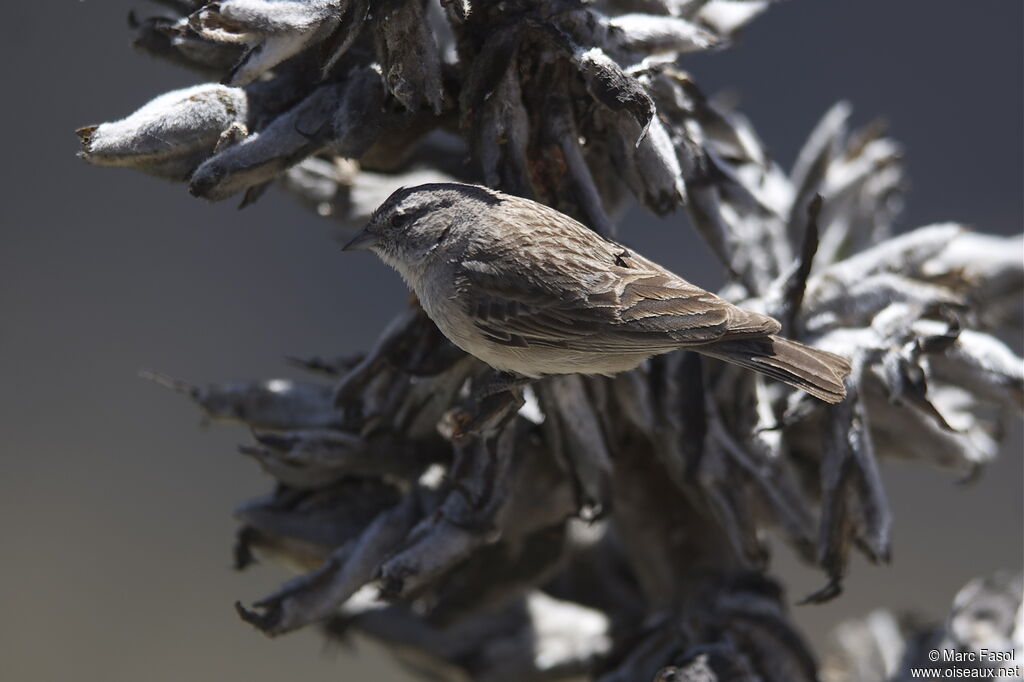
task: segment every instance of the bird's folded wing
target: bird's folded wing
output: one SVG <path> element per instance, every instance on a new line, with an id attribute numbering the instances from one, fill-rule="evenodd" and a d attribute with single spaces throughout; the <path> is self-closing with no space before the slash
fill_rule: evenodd
<path id="1" fill-rule="evenodd" d="M 689 345 L 700 345 L 732 337 L 772 334 L 780 327 L 772 318 L 738 308 L 660 268 L 635 267 L 644 261 L 634 258 L 624 267 L 615 266 L 583 274 L 558 272 L 528 273 L 507 260 L 464 262 L 456 281 L 462 299 L 482 334 L 494 342 L 518 347 L 545 346 L 584 352 L 636 353 L 658 353 Z"/>

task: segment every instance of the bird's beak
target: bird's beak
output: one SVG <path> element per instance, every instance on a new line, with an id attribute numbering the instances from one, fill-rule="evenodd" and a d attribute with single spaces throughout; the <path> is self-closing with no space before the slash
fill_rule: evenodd
<path id="1" fill-rule="evenodd" d="M 368 250 L 377 242 L 377 235 L 369 231 L 368 225 L 357 232 L 352 239 L 345 244 L 342 248 L 343 251 Z"/>

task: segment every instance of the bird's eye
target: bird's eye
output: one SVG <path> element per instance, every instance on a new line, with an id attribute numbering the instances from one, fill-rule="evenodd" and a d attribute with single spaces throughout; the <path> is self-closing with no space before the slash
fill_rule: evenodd
<path id="1" fill-rule="evenodd" d="M 408 214 L 396 213 L 388 218 L 389 225 L 393 228 L 400 228 L 408 222 L 409 216 Z"/>

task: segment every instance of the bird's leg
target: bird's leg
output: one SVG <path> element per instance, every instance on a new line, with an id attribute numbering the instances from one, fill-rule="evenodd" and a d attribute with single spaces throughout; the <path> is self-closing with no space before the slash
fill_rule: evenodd
<path id="1" fill-rule="evenodd" d="M 493 371 L 475 382 L 468 399 L 459 407 L 450 412 L 452 438 L 459 440 L 499 429 L 503 425 L 515 414 L 524 403 L 523 388 L 534 380 L 522 376 L 503 372 Z"/>
<path id="2" fill-rule="evenodd" d="M 479 402 L 500 393 L 504 392 L 521 394 L 523 389 L 535 380 L 524 376 L 512 373 L 495 370 L 484 376 L 479 385 L 475 385 L 470 397 Z"/>

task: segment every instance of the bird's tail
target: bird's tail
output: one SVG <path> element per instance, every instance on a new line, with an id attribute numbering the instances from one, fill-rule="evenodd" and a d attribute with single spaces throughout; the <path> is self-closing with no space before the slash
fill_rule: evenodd
<path id="1" fill-rule="evenodd" d="M 717 342 L 694 349 L 707 355 L 753 370 L 806 392 L 828 403 L 838 403 L 846 397 L 846 390 L 843 379 L 851 372 L 851 364 L 841 356 L 804 345 L 779 336 L 740 338 Z"/>

